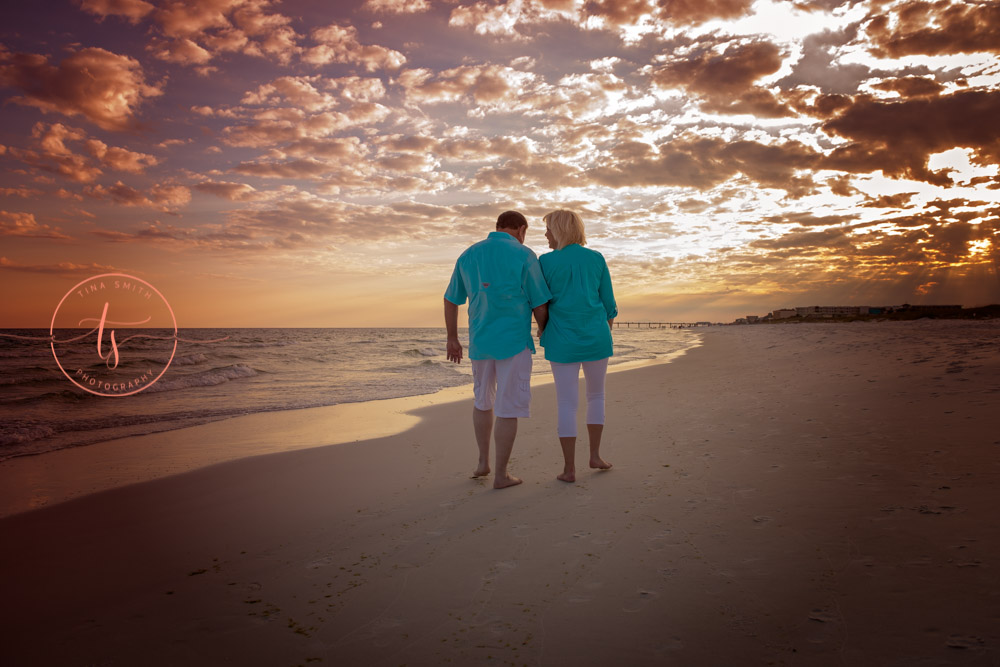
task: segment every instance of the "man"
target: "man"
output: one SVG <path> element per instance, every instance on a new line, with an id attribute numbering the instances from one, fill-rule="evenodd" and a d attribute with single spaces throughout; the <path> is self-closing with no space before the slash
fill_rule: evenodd
<path id="1" fill-rule="evenodd" d="M 535 316 L 540 331 L 544 329 L 548 318 L 547 303 L 551 297 L 534 252 L 523 245 L 528 223 L 520 212 L 506 211 L 498 217 L 496 228 L 486 239 L 471 246 L 459 257 L 444 297 L 444 309 L 447 332 L 447 358 L 460 364 L 463 353 L 457 330 L 458 308 L 469 299 L 469 356 L 472 361 L 474 385 L 473 425 L 479 450 L 479 463 L 472 477 L 486 476 L 490 473 L 489 458 L 491 430 L 496 443 L 494 489 L 501 489 L 520 484 L 523 480 L 509 475 L 507 468 L 517 431 L 517 418 L 529 416 L 532 355 L 535 351 L 531 333 L 531 313 Z"/>

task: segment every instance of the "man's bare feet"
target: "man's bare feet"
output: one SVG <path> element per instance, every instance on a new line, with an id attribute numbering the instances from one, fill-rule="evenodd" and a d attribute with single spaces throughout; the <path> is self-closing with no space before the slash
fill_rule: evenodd
<path id="1" fill-rule="evenodd" d="M 476 469 L 471 476 L 474 480 L 476 478 L 488 476 L 492 470 L 488 466 L 484 468 L 482 467 Z"/>
<path id="2" fill-rule="evenodd" d="M 558 480 L 566 482 L 571 483 L 575 482 L 575 471 L 568 471 L 556 476 Z"/>
<path id="3" fill-rule="evenodd" d="M 509 475 L 502 478 L 497 476 L 494 481 L 494 489 L 501 489 L 521 484 L 523 480 L 519 478 Z"/>
<path id="4" fill-rule="evenodd" d="M 607 462 L 602 459 L 598 457 L 599 458 L 592 458 L 589 464 L 590 468 L 602 470 L 608 470 L 613 467 L 611 463 Z"/>

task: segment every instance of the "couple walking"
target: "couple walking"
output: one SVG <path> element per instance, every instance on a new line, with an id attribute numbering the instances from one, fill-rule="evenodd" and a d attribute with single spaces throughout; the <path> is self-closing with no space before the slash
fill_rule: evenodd
<path id="1" fill-rule="evenodd" d="M 612 466 L 599 455 L 604 423 L 604 385 L 609 357 L 613 355 L 611 325 L 617 313 L 608 267 L 601 253 L 587 249 L 583 222 L 575 212 L 559 209 L 544 216 L 546 238 L 552 251 L 537 258 L 533 251 L 523 245 L 529 225 L 520 212 L 508 211 L 499 215 L 494 233 L 467 249 L 458 259 L 444 298 L 448 360 L 460 364 L 464 351 L 457 334 L 458 307 L 469 301 L 469 356 L 473 367 L 474 395 L 473 425 L 480 458 L 474 477 L 490 474 L 489 458 L 491 433 L 495 442 L 494 489 L 518 485 L 522 480 L 509 474 L 507 467 L 516 436 L 518 417 L 529 417 L 531 360 L 535 350 L 531 332 L 531 314 L 537 322 L 540 342 L 551 365 L 556 387 L 558 410 L 558 435 L 564 458 L 564 472 L 556 477 L 565 482 L 575 482 L 575 447 L 577 432 L 578 383 L 581 366 L 586 380 L 587 418 L 591 468 L 606 470 Z"/>

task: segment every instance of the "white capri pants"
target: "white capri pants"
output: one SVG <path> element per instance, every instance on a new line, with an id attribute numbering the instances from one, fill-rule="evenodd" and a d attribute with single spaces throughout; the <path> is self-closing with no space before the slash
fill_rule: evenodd
<path id="1" fill-rule="evenodd" d="M 558 437 L 577 437 L 577 410 L 579 402 L 579 372 L 582 365 L 586 386 L 587 412 L 587 424 L 605 424 L 605 381 L 609 358 L 594 361 L 565 363 L 550 362 L 555 382 L 558 408 Z"/>

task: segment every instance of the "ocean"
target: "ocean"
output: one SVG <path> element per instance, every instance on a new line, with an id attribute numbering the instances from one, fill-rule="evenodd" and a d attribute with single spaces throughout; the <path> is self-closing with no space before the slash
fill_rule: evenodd
<path id="1" fill-rule="evenodd" d="M 446 360 L 444 328 L 321 328 L 225 329 L 180 329 L 176 351 L 165 372 L 152 386 L 129 396 L 101 396 L 78 388 L 61 372 L 48 342 L 48 329 L 0 330 L 0 460 L 97 443 L 122 437 L 176 429 L 245 414 L 313 407 L 433 393 L 442 388 L 472 383 L 469 360 L 457 365 Z M 699 344 L 696 330 L 663 328 L 616 328 L 612 365 L 669 356 Z M 120 369 L 134 368 L 136 374 L 167 363 L 170 351 L 161 340 L 138 337 L 118 344 Z M 69 369 L 104 364 L 93 350 L 84 361 L 78 349 L 74 361 L 61 354 L 61 364 Z M 550 375 L 549 367 L 538 349 L 533 376 Z M 459 333 L 468 354 L 467 329 Z M 165 338 L 174 332 L 161 331 Z"/>

